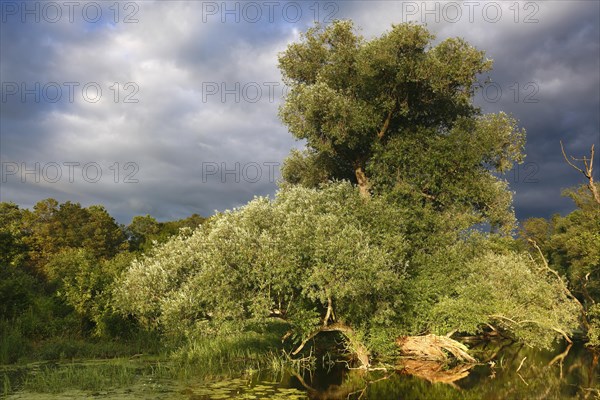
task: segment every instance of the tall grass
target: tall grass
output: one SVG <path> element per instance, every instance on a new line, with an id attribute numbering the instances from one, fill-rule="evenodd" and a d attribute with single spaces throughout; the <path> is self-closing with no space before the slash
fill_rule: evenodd
<path id="1" fill-rule="evenodd" d="M 15 381 L 5 377 L 4 391 L 24 390 L 25 392 L 58 393 L 71 389 L 93 391 L 129 387 L 137 383 L 161 380 L 192 381 L 206 381 L 254 374 L 260 371 L 269 371 L 280 373 L 292 364 L 286 357 L 281 344 L 281 333 L 278 328 L 265 332 L 244 332 L 234 335 L 196 339 L 182 346 L 177 350 L 168 354 L 164 351 L 160 356 L 140 355 L 130 350 L 131 357 L 79 362 L 57 362 L 30 368 Z M 54 339 L 52 343 L 46 343 L 46 355 L 59 355 L 58 359 L 68 359 L 64 355 L 83 354 L 98 356 L 123 352 L 121 348 L 109 349 L 108 344 L 76 342 L 70 344 L 66 341 Z M 139 350 L 143 350 L 143 341 L 141 341 Z"/>
<path id="2" fill-rule="evenodd" d="M 58 366 L 48 366 L 41 369 L 34 374 L 27 375 L 22 384 L 23 389 L 28 392 L 49 393 L 59 393 L 67 389 L 77 389 L 87 391 L 96 391 L 114 387 L 121 387 L 131 385 L 139 378 L 139 372 L 135 365 L 122 362 L 111 361 L 101 364 L 94 365 L 73 363 L 66 365 Z"/>
<path id="3" fill-rule="evenodd" d="M 21 326 L 21 319 L 15 318 L 10 320 L 6 319 L 0 319 L 0 364 L 9 364 L 17 362 L 22 357 L 26 355 L 30 346 L 26 339 L 23 336 Z"/>
<path id="4" fill-rule="evenodd" d="M 126 339 L 96 338 L 87 338 L 74 334 L 65 334 L 48 337 L 29 337 L 24 333 L 28 330 L 26 318 L 19 317 L 10 319 L 0 319 L 0 365 L 39 361 L 64 360 L 99 358 L 112 358 L 130 356 L 140 354 L 150 354 L 157 355 L 167 352 L 157 335 L 140 330 Z"/>
<path id="5" fill-rule="evenodd" d="M 255 371 L 268 368 L 269 365 L 273 365 L 272 361 L 280 352 L 282 347 L 280 339 L 277 335 L 252 332 L 243 332 L 236 335 L 197 339 L 189 342 L 173 353 L 172 358 L 179 366 L 180 378 L 194 378 L 225 374 L 235 374 L 247 371 Z"/>

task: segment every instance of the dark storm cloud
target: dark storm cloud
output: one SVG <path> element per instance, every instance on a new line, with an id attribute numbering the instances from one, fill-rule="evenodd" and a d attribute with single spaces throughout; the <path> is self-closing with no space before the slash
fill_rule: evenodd
<path id="1" fill-rule="evenodd" d="M 570 153 L 580 156 L 587 153 L 592 142 L 599 142 L 600 71 L 599 2 L 495 2 L 502 8 L 502 18 L 493 23 L 481 13 L 486 3 L 479 1 L 471 22 L 464 2 L 455 2 L 462 10 L 462 18 L 449 22 L 448 2 L 427 2 L 428 10 L 441 10 L 437 23 L 434 14 L 421 13 L 423 2 L 380 1 L 315 2 L 276 2 L 276 7 L 260 1 L 261 16 L 245 2 L 217 2 L 176 1 L 170 2 L 133 2 L 139 8 L 125 9 L 123 2 L 116 17 L 109 3 L 101 3 L 102 17 L 93 23 L 76 11 L 72 23 L 65 12 L 57 23 L 21 21 L 21 16 L 3 14 L 0 30 L 0 81 L 28 84 L 58 82 L 63 88 L 63 98 L 54 103 L 44 98 L 36 103 L 29 94 L 24 102 L 18 93 L 0 102 L 0 156 L 4 166 L 34 169 L 36 161 L 48 175 L 54 162 L 62 167 L 63 179 L 56 182 L 30 173 L 22 183 L 20 171 L 2 181 L 1 199 L 28 207 L 47 197 L 80 202 L 85 205 L 101 203 L 124 224 L 134 215 L 149 213 L 160 219 L 172 219 L 240 206 L 257 195 L 273 194 L 277 186 L 268 169 L 282 162 L 291 147 L 301 147 L 278 121 L 277 108 L 284 94 L 276 56 L 316 19 L 352 18 L 366 38 L 382 34 L 391 24 L 410 20 L 426 23 L 439 39 L 458 35 L 485 51 L 496 63 L 490 78 L 502 88 L 502 96 L 494 102 L 480 96 L 475 99 L 486 112 L 506 111 L 517 117 L 528 132 L 527 162 L 506 176 L 515 192 L 515 207 L 519 217 L 542 216 L 571 210 L 570 200 L 560 197 L 561 189 L 582 182 L 582 178 L 563 163 L 558 141 L 563 138 Z M 96 83 L 103 91 L 97 102 L 87 101 L 80 89 L 87 83 Z M 97 163 L 104 175 L 96 182 L 87 182 L 83 169 L 89 163 Z M 64 82 L 79 82 L 73 101 L 69 101 Z M 67 162 L 77 162 L 74 181 L 69 183 Z M 133 170 L 124 165 L 137 167 L 131 183 L 123 181 Z M 123 23 L 128 14 L 138 22 Z M 538 103 L 524 103 L 529 94 Z M 527 15 L 537 23 L 523 23 Z M 514 100 L 516 82 L 520 99 Z M 256 164 L 262 176 L 256 180 Z M 137 102 L 124 102 L 126 95 Z"/>

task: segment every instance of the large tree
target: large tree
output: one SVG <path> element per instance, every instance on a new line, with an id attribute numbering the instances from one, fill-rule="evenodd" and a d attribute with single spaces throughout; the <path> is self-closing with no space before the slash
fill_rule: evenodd
<path id="1" fill-rule="evenodd" d="M 558 336 L 569 339 L 576 325 L 577 303 L 565 292 L 563 283 L 547 268 L 512 250 L 511 237 L 464 231 L 478 221 L 511 228 L 514 220 L 507 183 L 496 175 L 521 160 L 524 134 L 506 114 L 482 115 L 471 103 L 476 76 L 491 66 L 480 52 L 459 39 L 450 39 L 432 47 L 433 37 L 421 25 L 398 25 L 381 37 L 368 41 L 355 34 L 351 22 L 337 22 L 327 27 L 310 29 L 301 42 L 290 45 L 280 58 L 280 66 L 291 93 L 279 112 L 295 137 L 307 140 L 307 151 L 293 153 L 283 169 L 286 180 L 274 200 L 257 199 L 242 208 L 213 217 L 194 232 L 183 232 L 136 260 L 122 276 L 115 290 L 117 307 L 150 328 L 156 328 L 171 337 L 193 340 L 202 335 L 226 334 L 259 326 L 273 318 L 285 320 L 297 345 L 294 355 L 319 332 L 340 331 L 364 367 L 372 363 L 373 357 L 398 354 L 397 342 L 406 351 L 408 343 L 425 342 L 436 348 L 450 339 L 434 335 L 450 335 L 454 332 L 477 333 L 490 328 L 532 345 L 549 347 Z M 401 335 L 423 335 L 431 339 L 396 339 Z"/>
<path id="2" fill-rule="evenodd" d="M 293 152 L 284 165 L 283 175 L 286 181 L 314 186 L 329 179 L 348 179 L 359 186 L 364 196 L 373 193 L 394 193 L 394 198 L 427 205 L 435 209 L 460 211 L 478 216 L 471 222 L 489 222 L 497 226 L 511 227 L 514 220 L 507 183 L 494 173 L 506 171 L 523 159 L 524 131 L 519 129 L 515 120 L 504 113 L 483 115 L 473 104 L 473 95 L 478 83 L 478 75 L 490 70 L 492 63 L 484 54 L 461 39 L 447 39 L 433 46 L 434 36 L 420 25 L 408 24 L 394 25 L 390 31 L 372 40 L 367 40 L 356 34 L 351 21 L 336 21 L 331 26 L 311 28 L 298 43 L 291 44 L 280 56 L 279 63 L 285 82 L 290 88 L 289 96 L 280 110 L 281 119 L 296 138 L 306 140 L 307 150 Z"/>
<path id="3" fill-rule="evenodd" d="M 191 337 L 216 333 L 227 334 L 273 318 L 282 319 L 289 323 L 291 337 L 300 343 L 323 331 L 337 331 L 345 335 L 365 366 L 369 363 L 368 352 L 383 352 L 403 329 L 398 320 L 402 303 L 402 285 L 406 268 L 404 257 L 406 245 L 397 222 L 401 219 L 401 211 L 381 199 L 365 202 L 356 189 L 346 182 L 315 189 L 288 187 L 278 192 L 276 200 L 256 199 L 241 209 L 215 216 L 210 222 L 202 225 L 191 235 L 185 234 L 173 238 L 133 264 L 123 276 L 117 291 L 117 302 L 123 311 L 133 314 L 146 326 L 159 328 L 166 333 Z M 356 255 L 356 247 L 363 249 Z"/>

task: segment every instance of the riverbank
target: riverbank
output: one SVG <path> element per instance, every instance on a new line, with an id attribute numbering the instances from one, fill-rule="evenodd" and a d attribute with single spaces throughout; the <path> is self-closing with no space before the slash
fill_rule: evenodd
<path id="1" fill-rule="evenodd" d="M 294 365 L 282 355 L 281 343 L 275 336 L 248 334 L 198 343 L 169 356 L 144 354 L 106 359 L 81 359 L 45 361 L 0 366 L 3 396 L 12 399 L 47 399 L 92 397 L 102 399 L 136 399 L 140 398 L 169 399 L 247 399 L 258 398 L 281 399 L 355 399 L 359 397 L 374 399 L 403 397 L 449 399 L 540 398 L 574 399 L 579 398 L 594 398 L 600 394 L 597 357 L 581 344 L 576 344 L 565 354 L 566 344 L 558 343 L 552 351 L 535 350 L 509 341 L 484 341 L 472 347 L 471 352 L 480 362 L 461 369 L 440 368 L 438 380 L 423 376 L 417 377 L 408 367 L 381 371 L 368 372 L 358 369 L 348 369 L 348 359 L 325 349 L 309 353 Z M 563 353 L 564 359 L 556 359 Z"/>

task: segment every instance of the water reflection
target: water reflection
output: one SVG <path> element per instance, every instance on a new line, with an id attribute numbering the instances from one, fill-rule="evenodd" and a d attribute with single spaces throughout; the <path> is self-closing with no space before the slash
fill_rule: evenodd
<path id="1" fill-rule="evenodd" d="M 276 374 L 266 371 L 247 371 L 246 375 L 219 376 L 209 381 L 198 378 L 177 380 L 150 373 L 160 367 L 155 363 L 139 364 L 123 361 L 123 365 L 98 360 L 85 363 L 64 365 L 37 364 L 0 371 L 9 382 L 29 381 L 49 367 L 75 375 L 81 367 L 91 374 L 102 369 L 111 372 L 110 377 L 121 377 L 122 384 L 91 391 L 84 388 L 63 386 L 59 393 L 44 392 L 38 393 L 22 389 L 8 395 L 12 399 L 49 399 L 82 398 L 109 399 L 165 399 L 204 400 L 231 399 L 346 399 L 350 400 L 369 399 L 600 399 L 600 382 L 598 366 L 598 355 L 577 344 L 570 347 L 565 344 L 558 345 L 553 351 L 541 351 L 508 342 L 495 341 L 471 345 L 471 352 L 484 362 L 478 364 L 446 366 L 430 362 L 403 361 L 403 368 L 391 371 L 366 372 L 358 369 L 348 369 L 346 360 L 333 360 L 330 354 L 320 354 L 314 370 L 303 373 L 287 372 Z"/>
<path id="2" fill-rule="evenodd" d="M 473 348 L 473 352 L 478 355 L 478 359 L 489 362 L 475 365 L 461 365 L 446 367 L 433 362 L 419 362 L 412 360 L 404 360 L 404 369 L 388 373 L 381 372 L 366 374 L 360 370 L 335 369 L 328 374 L 323 371 L 318 371 L 311 376 L 296 378 L 311 399 L 506 399 L 600 399 L 598 356 L 577 344 L 572 346 L 558 345 L 555 351 L 540 351 L 507 342 L 485 342 Z M 329 385 L 323 385 L 328 380 Z"/>

